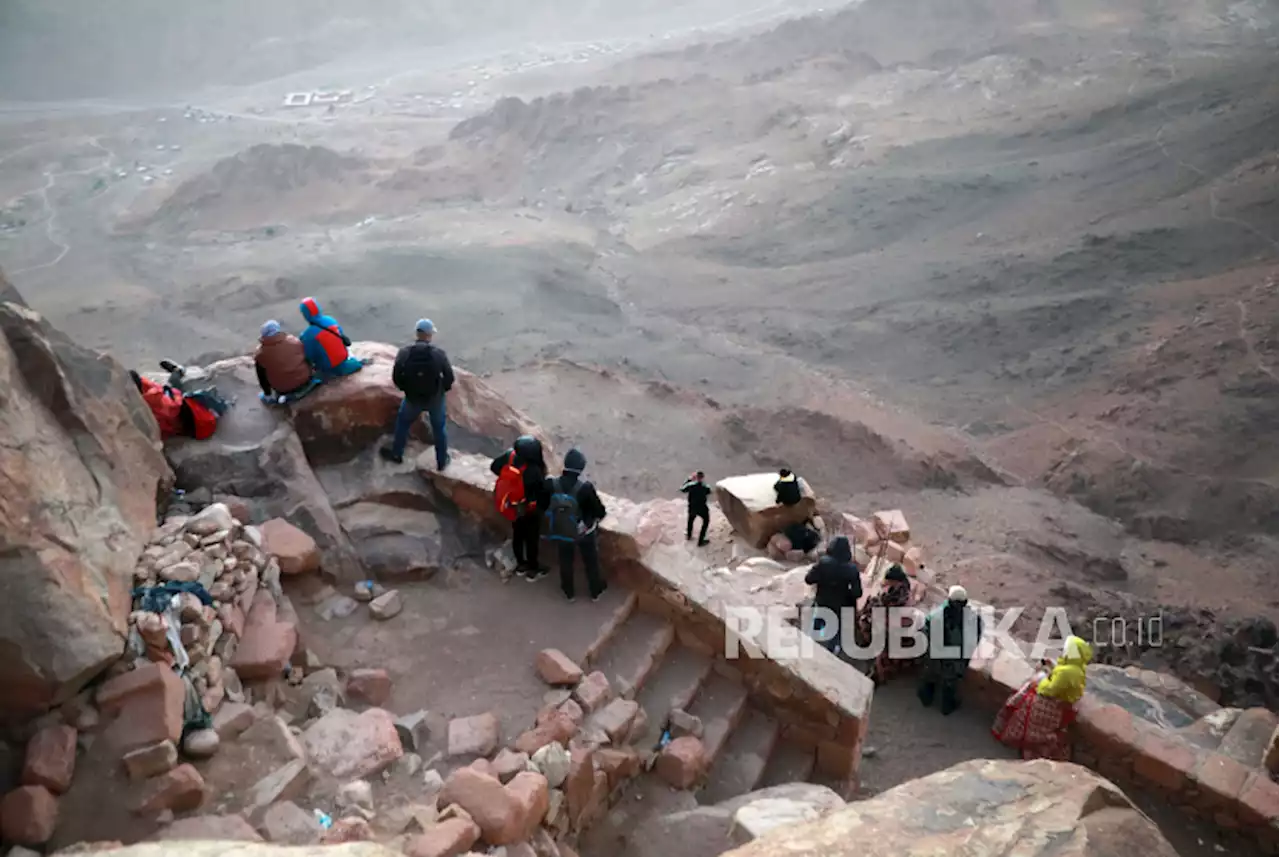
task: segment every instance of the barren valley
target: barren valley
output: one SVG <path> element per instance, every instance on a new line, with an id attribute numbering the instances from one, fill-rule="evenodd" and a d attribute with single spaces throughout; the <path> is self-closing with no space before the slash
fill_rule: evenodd
<path id="1" fill-rule="evenodd" d="M 381 56 L 368 29 L 325 31 L 321 60 L 283 62 L 271 37 L 238 48 L 217 85 L 196 86 L 177 72 L 164 92 L 127 82 L 53 86 L 36 66 L 0 85 L 0 266 L 33 306 L 77 339 L 146 369 L 163 356 L 192 362 L 250 350 L 266 318 L 301 327 L 296 300 L 313 294 L 354 338 L 403 343 L 420 315 L 440 326 L 439 344 L 548 429 L 561 449 L 580 444 L 601 487 L 637 499 L 672 494 L 691 469 L 713 477 L 786 465 L 805 475 L 833 509 L 902 508 L 941 579 L 1001 605 L 1066 603 L 1077 615 L 1169 613 L 1171 628 L 1212 629 L 1234 653 L 1146 652 L 1209 676 L 1271 652 L 1270 682 L 1237 690 L 1274 707 L 1277 592 L 1277 74 L 1275 6 L 1228 1 L 868 0 L 848 6 L 636 8 L 644 24 L 549 31 L 535 41 L 485 33 L 449 45 L 416 45 L 408 30 Z M 284 107 L 288 92 L 347 91 L 319 105 Z"/>

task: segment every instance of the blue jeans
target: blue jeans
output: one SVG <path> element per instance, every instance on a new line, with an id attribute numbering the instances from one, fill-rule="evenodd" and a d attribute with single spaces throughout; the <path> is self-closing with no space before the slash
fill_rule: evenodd
<path id="1" fill-rule="evenodd" d="M 429 423 L 433 437 L 438 469 L 444 469 L 448 460 L 448 450 L 446 426 L 446 398 L 442 395 L 428 404 L 413 403 L 406 399 L 402 401 L 396 418 L 395 431 L 392 447 L 394 454 L 399 457 L 403 455 L 412 426 L 424 411 L 428 413 Z"/>

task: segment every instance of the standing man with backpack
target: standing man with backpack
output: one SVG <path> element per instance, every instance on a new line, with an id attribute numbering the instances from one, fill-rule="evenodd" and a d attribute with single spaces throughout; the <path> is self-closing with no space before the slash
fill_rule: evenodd
<path id="1" fill-rule="evenodd" d="M 597 538 L 598 524 L 608 514 L 593 484 L 580 478 L 587 462 L 583 453 L 575 448 L 566 453 L 563 471 L 560 477 L 548 481 L 547 515 L 549 522 L 549 538 L 558 544 L 562 591 L 571 604 L 575 599 L 575 585 L 574 564 L 577 553 L 580 551 L 592 601 L 598 600 L 606 588 L 600 574 Z"/>
<path id="2" fill-rule="evenodd" d="M 704 546 L 708 544 L 707 535 L 709 523 L 709 509 L 708 500 L 711 490 L 705 483 L 705 475 L 703 471 L 698 471 L 682 485 L 681 492 L 687 495 L 688 501 L 688 512 L 686 534 L 687 541 L 692 539 L 693 529 L 695 520 L 701 518 L 701 529 L 697 546 Z"/>
<path id="3" fill-rule="evenodd" d="M 546 504 L 547 471 L 541 442 L 529 435 L 523 435 L 516 440 L 512 448 L 499 455 L 491 463 L 490 470 L 497 478 L 494 495 L 498 512 L 512 524 L 513 553 L 517 562 L 516 573 L 525 575 L 527 582 L 533 582 L 546 574 L 547 570 L 539 564 L 539 554 L 541 531 L 541 512 Z"/>
<path id="4" fill-rule="evenodd" d="M 424 411 L 428 413 L 435 448 L 437 469 L 444 470 L 450 461 L 446 430 L 446 394 L 454 384 L 454 373 L 445 352 L 431 344 L 436 328 L 430 319 L 420 319 L 416 325 L 414 343 L 399 350 L 394 365 L 392 376 L 394 385 L 405 394 L 396 417 L 393 445 L 380 448 L 379 453 L 384 459 L 398 464 L 403 462 L 403 455 L 412 426 Z"/>

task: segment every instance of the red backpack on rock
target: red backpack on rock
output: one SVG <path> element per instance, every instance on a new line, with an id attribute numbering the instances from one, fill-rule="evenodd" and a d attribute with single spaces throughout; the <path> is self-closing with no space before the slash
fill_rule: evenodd
<path id="1" fill-rule="evenodd" d="M 526 496 L 523 476 L 528 465 L 516 466 L 516 454 L 513 450 L 498 476 L 494 491 L 495 504 L 499 513 L 508 520 L 514 522 L 521 514 L 526 503 Z"/>

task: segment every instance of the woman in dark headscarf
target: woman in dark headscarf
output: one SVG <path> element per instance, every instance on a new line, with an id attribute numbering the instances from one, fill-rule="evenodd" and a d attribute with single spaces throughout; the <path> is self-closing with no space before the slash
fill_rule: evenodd
<path id="1" fill-rule="evenodd" d="M 911 587 L 909 579 L 901 566 L 894 564 L 886 574 L 880 591 L 867 599 L 858 613 L 857 629 L 859 644 L 865 646 L 871 642 L 873 623 L 877 621 L 884 623 L 886 629 L 881 650 L 877 655 L 873 664 L 871 676 L 878 686 L 912 662 L 908 660 L 890 658 L 889 653 L 889 623 L 897 622 L 900 626 L 911 626 L 911 620 L 904 609 L 890 613 L 890 608 L 907 608 L 911 601 Z"/>

